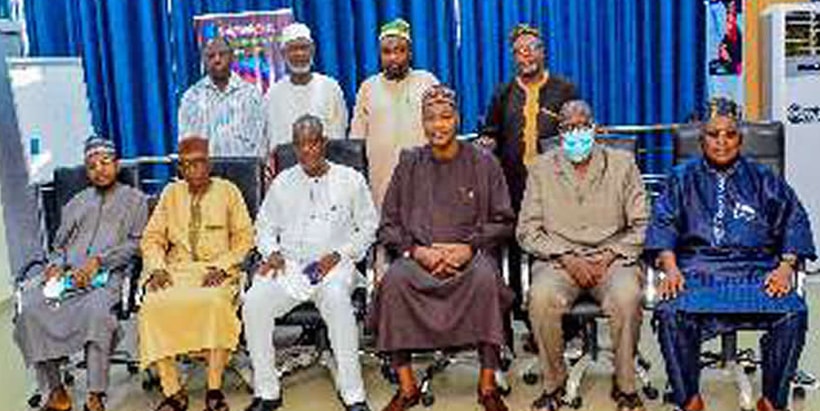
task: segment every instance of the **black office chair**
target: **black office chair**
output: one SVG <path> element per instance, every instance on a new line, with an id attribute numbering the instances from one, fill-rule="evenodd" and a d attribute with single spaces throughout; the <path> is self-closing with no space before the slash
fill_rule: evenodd
<path id="1" fill-rule="evenodd" d="M 76 166 L 72 167 L 58 167 L 53 174 L 53 182 L 41 189 L 41 195 L 43 199 L 43 222 L 46 229 L 46 240 L 50 250 L 61 221 L 61 215 L 62 207 L 68 203 L 74 196 L 89 186 L 85 166 Z M 121 300 L 113 308 L 119 321 L 123 322 L 128 320 L 135 311 L 136 285 L 141 269 L 141 259 L 135 257 L 129 270 L 127 279 L 123 283 L 121 293 Z M 131 355 L 128 351 L 115 349 L 111 354 L 110 363 L 114 365 L 124 365 L 129 373 L 134 376 L 138 371 L 138 360 Z M 37 270 L 43 270 L 48 263 L 44 258 L 33 260 L 27 263 L 16 276 L 16 284 L 19 286 Z M 138 167 L 131 165 L 122 165 L 117 180 L 121 183 L 134 187 L 139 187 Z M 74 371 L 83 369 L 87 366 L 83 359 L 74 364 L 70 364 L 63 372 L 63 382 L 70 387 L 75 381 Z M 42 399 L 41 393 L 35 392 L 28 400 L 30 407 L 37 407 Z"/>
<path id="2" fill-rule="evenodd" d="M 213 157 L 210 159 L 211 167 L 211 176 L 220 177 L 233 183 L 238 187 L 245 201 L 251 219 L 254 220 L 264 197 L 264 164 L 258 157 Z"/>
<path id="3" fill-rule="evenodd" d="M 276 325 L 301 327 L 302 332 L 290 351 L 286 350 L 279 352 L 277 356 L 281 361 L 277 371 L 282 375 L 287 375 L 304 368 L 320 363 L 331 371 L 335 372 L 327 328 L 318 310 L 312 302 L 305 302 L 296 307 L 286 315 L 276 320 Z M 368 163 L 364 141 L 355 139 L 328 140 L 326 157 L 329 161 L 350 167 L 361 173 L 366 179 L 368 175 Z M 298 162 L 292 142 L 276 146 L 274 153 L 277 174 L 290 167 L 297 166 Z M 352 299 L 356 318 L 360 323 L 364 318 L 366 310 L 368 289 L 366 284 L 360 285 L 353 290 Z M 373 275 L 370 266 L 370 256 L 356 264 L 359 271 L 367 274 L 368 283 L 372 282 Z M 257 254 L 257 264 L 263 257 Z"/>
<path id="4" fill-rule="evenodd" d="M 734 373 L 735 380 L 739 390 L 739 401 L 742 409 L 754 409 L 753 389 L 749 376 L 757 371 L 760 362 L 753 349 L 739 349 L 737 332 L 727 332 L 720 335 L 720 348 L 718 352 L 702 351 L 701 356 L 701 368 L 731 368 Z M 782 122 L 741 122 L 738 127 L 743 139 L 742 154 L 748 158 L 769 166 L 778 174 L 782 175 L 784 170 L 785 146 L 785 132 Z M 679 127 L 675 135 L 675 163 L 680 164 L 702 155 L 700 142 L 701 124 L 687 124 Z M 795 380 L 795 393 L 798 397 L 806 391 L 801 387 L 814 385 L 815 377 L 800 370 Z M 802 272 L 798 276 L 798 285 L 802 284 Z"/>
<path id="5" fill-rule="evenodd" d="M 565 356 L 569 362 L 568 376 L 564 401 L 573 408 L 581 408 L 583 401 L 579 390 L 584 376 L 591 365 L 598 361 L 601 349 L 598 339 L 598 320 L 607 317 L 600 304 L 587 293 L 582 293 L 564 317 L 565 339 L 569 340 L 580 337 L 582 343 L 580 349 L 575 352 L 566 352 Z M 648 374 L 652 364 L 644 358 L 641 353 L 637 351 L 636 360 L 636 366 L 637 376 L 641 383 L 644 395 L 649 399 L 655 399 L 659 396 L 659 392 L 652 384 Z M 598 136 L 597 141 L 609 147 L 624 150 L 632 153 L 636 153 L 636 141 L 635 136 L 609 134 Z M 540 374 L 539 361 L 536 357 L 525 369 L 522 377 L 525 383 L 531 385 L 536 383 Z M 531 276 L 530 271 L 531 259 L 528 254 L 522 261 L 522 281 L 525 296 L 523 309 L 526 309 L 526 298 L 530 285 Z M 544 152 L 557 147 L 559 140 L 556 136 L 539 140 L 539 145 Z"/>

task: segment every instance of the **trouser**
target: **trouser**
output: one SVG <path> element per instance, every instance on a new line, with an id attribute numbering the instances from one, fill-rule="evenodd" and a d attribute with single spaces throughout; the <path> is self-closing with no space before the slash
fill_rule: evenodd
<path id="1" fill-rule="evenodd" d="M 332 270 L 315 291 L 310 299 L 314 302 L 327 326 L 331 347 L 338 368 L 336 385 L 345 404 L 349 405 L 366 400 L 366 395 L 362 378 L 359 357 L 358 329 L 351 299 L 351 288 L 348 276 L 356 274 L 349 269 L 341 264 Z M 254 371 L 254 386 L 255 396 L 265 399 L 274 399 L 280 396 L 280 383 L 275 366 L 275 350 L 273 342 L 275 319 L 286 314 L 304 301 L 293 296 L 276 279 L 256 276 L 252 286 L 244 296 L 243 317 L 245 325 L 245 334 Z"/>
<path id="2" fill-rule="evenodd" d="M 87 391 L 97 393 L 105 393 L 108 387 L 108 375 L 110 363 L 110 347 L 103 347 L 99 342 L 90 342 L 86 344 L 85 352 L 87 383 Z M 39 389 L 44 395 L 48 395 L 49 392 L 62 384 L 60 369 L 60 364 L 63 360 L 46 360 L 34 364 Z"/>
<path id="3" fill-rule="evenodd" d="M 674 403 L 682 407 L 693 397 L 699 394 L 700 370 L 700 352 L 701 338 L 706 323 L 715 319 L 714 315 L 689 313 L 676 309 L 670 304 L 661 303 L 654 312 L 658 322 L 658 338 L 665 361 L 669 383 L 673 392 Z M 760 339 L 761 366 L 763 371 L 762 382 L 762 394 L 778 409 L 785 409 L 788 404 L 790 381 L 796 372 L 801 351 L 805 341 L 805 334 L 807 327 L 807 312 L 803 310 L 784 314 L 766 314 L 754 315 L 750 322 L 759 323 L 767 323 L 766 332 Z M 744 321 L 740 316 L 727 316 L 719 320 L 731 322 L 733 318 L 740 322 Z"/>
<path id="4" fill-rule="evenodd" d="M 532 268 L 533 276 L 529 299 L 529 312 L 531 324 L 539 350 L 539 359 L 542 367 L 544 391 L 551 392 L 564 386 L 567 378 L 567 372 L 563 354 L 565 345 L 562 324 L 563 317 L 571 308 L 578 297 L 583 291 L 565 271 L 551 262 L 539 260 L 534 263 Z M 587 291 L 600 303 L 605 313 L 609 317 L 611 336 L 615 354 L 614 362 L 616 382 L 619 390 L 626 393 L 636 392 L 635 358 L 642 319 L 642 287 L 639 268 L 635 265 L 624 265 L 617 260 L 610 266 L 610 270 L 603 282 Z"/>

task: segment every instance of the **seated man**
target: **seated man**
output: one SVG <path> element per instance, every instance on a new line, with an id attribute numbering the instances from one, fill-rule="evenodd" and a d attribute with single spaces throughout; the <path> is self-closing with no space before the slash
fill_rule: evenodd
<path id="1" fill-rule="evenodd" d="M 595 143 L 595 129 L 590 107 L 584 101 L 574 100 L 564 104 L 560 112 L 561 146 L 538 157 L 530 170 L 517 229 L 517 236 L 523 249 L 535 257 L 532 269 L 532 285 L 529 298 L 529 314 L 543 369 L 544 392 L 532 405 L 533 410 L 555 411 L 560 408 L 567 376 L 563 353 L 564 349 L 562 318 L 582 293 L 588 293 L 601 304 L 610 321 L 610 328 L 615 354 L 615 378 L 612 392 L 620 411 L 644 409 L 641 400 L 636 392 L 635 357 L 642 316 L 641 270 L 638 265 L 648 214 L 642 180 L 632 154 L 621 150 L 606 148 Z"/>
<path id="2" fill-rule="evenodd" d="M 206 410 L 228 410 L 222 390 L 222 374 L 230 353 L 237 345 L 241 326 L 236 314 L 236 300 L 239 276 L 239 266 L 253 245 L 253 226 L 239 188 L 226 180 L 210 177 L 208 141 L 199 137 L 185 137 L 179 144 L 179 167 L 184 180 L 169 184 L 164 190 L 144 232 L 141 247 L 144 259 L 143 283 L 146 290 L 138 321 L 141 366 L 156 365 L 165 398 L 157 409 L 163 411 L 176 411 L 187 409 L 188 397 L 178 378 L 175 357 L 181 354 L 200 354 L 207 358 L 208 365 L 206 402 Z"/>
<path id="3" fill-rule="evenodd" d="M 454 91 L 436 84 L 426 91 L 422 100 L 422 118 L 428 145 L 403 151 L 385 196 L 379 239 L 396 258 L 379 284 L 370 319 L 377 334 L 377 350 L 391 354 L 392 365 L 398 374 L 400 388 L 384 410 L 397 411 L 408 409 L 419 401 L 420 395 L 410 363 L 412 351 L 454 347 L 474 346 L 478 348 L 481 364 L 478 393 L 480 402 L 486 410 L 508 410 L 496 387 L 494 374 L 500 363 L 500 347 L 504 342 L 504 317 L 512 301 L 512 293 L 503 283 L 494 254 L 498 245 L 513 236 L 514 219 L 502 170 L 492 155 L 455 139 L 458 117 Z"/>
<path id="4" fill-rule="evenodd" d="M 73 197 L 62 209 L 61 223 L 53 243 L 54 252 L 48 257 L 48 265 L 39 277 L 28 283 L 33 286 L 23 288 L 20 314 L 16 318 L 14 336 L 28 365 L 34 365 L 40 391 L 48 397 L 44 410 L 70 410 L 73 404 L 61 381 L 59 366 L 61 360 L 84 349 L 87 366 L 88 392 L 85 408 L 94 411 L 104 410 L 103 401 L 108 384 L 109 356 L 117 340 L 118 322 L 112 307 L 120 301 L 120 289 L 138 251 L 139 239 L 146 222 L 148 210 L 146 197 L 136 189 L 117 182 L 119 167 L 114 147 L 110 140 L 91 136 L 85 143 L 85 166 L 90 186 Z M 70 276 L 74 286 L 52 293 L 45 290 L 53 285 L 61 287 Z"/>
<path id="5" fill-rule="evenodd" d="M 325 157 L 327 139 L 320 119 L 312 115 L 302 115 L 293 125 L 293 145 L 300 164 L 284 171 L 276 177 L 264 200 L 257 219 L 257 248 L 266 258 L 244 298 L 243 316 L 248 344 L 254 371 L 255 399 L 247 411 L 272 411 L 282 405 L 280 385 L 275 367 L 273 337 L 275 319 L 286 314 L 302 302 L 313 301 L 328 327 L 330 343 L 338 368 L 336 384 L 347 411 L 369 411 L 359 361 L 358 331 L 351 299 L 351 294 L 361 275 L 356 270 L 355 263 L 363 258 L 374 241 L 378 219 L 370 192 L 363 176 L 354 169 L 327 161 Z"/>
<path id="6" fill-rule="evenodd" d="M 757 410 L 783 410 L 787 407 L 791 379 L 795 373 L 807 329 L 807 310 L 805 302 L 793 289 L 794 272 L 807 259 L 816 258 L 807 214 L 787 182 L 766 167 L 740 155 L 743 140 L 737 129 L 737 106 L 727 99 L 714 99 L 711 104 L 711 117 L 705 125 L 701 138 L 703 157 L 688 162 L 673 170 L 664 193 L 656 200 L 646 240 L 646 252 L 665 274 L 659 286 L 659 295 L 664 301 L 658 304 L 655 314 L 659 322 L 658 335 L 675 404 L 682 409 L 691 411 L 704 409 L 699 387 L 699 355 L 701 342 L 724 332 L 751 328 L 767 330 L 761 341 L 763 377 L 762 396 L 757 403 Z"/>

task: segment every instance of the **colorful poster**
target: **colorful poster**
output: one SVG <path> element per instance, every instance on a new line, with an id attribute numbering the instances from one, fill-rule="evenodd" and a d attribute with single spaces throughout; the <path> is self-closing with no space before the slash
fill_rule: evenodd
<path id="1" fill-rule="evenodd" d="M 709 95 L 730 97 L 742 105 L 743 101 L 743 31 L 744 27 L 743 0 L 708 0 L 707 7 L 707 71 Z"/>
<path id="2" fill-rule="evenodd" d="M 293 14 L 291 9 L 281 9 L 276 11 L 202 15 L 194 17 L 194 24 L 197 41 L 200 47 L 209 40 L 217 36 L 221 36 L 225 38 L 236 53 L 232 68 L 238 75 L 247 81 L 257 85 L 262 93 L 266 91 L 269 85 L 285 74 L 284 62 L 278 45 L 282 29 L 293 21 Z"/>

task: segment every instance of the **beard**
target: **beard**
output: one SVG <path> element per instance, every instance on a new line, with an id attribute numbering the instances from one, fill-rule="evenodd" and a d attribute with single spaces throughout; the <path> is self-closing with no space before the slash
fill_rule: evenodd
<path id="1" fill-rule="evenodd" d="M 310 73 L 312 68 L 313 62 L 312 58 L 308 63 L 301 65 L 294 65 L 286 59 L 285 63 L 289 73 L 298 75 Z"/>
<path id="2" fill-rule="evenodd" d="M 521 64 L 517 66 L 517 72 L 520 77 L 531 77 L 536 75 L 541 72 L 541 68 L 538 63 L 534 62 L 533 63 Z"/>
<path id="3" fill-rule="evenodd" d="M 409 72 L 409 65 L 389 65 L 384 68 L 383 72 L 386 78 L 390 80 L 400 80 L 407 76 Z"/>

